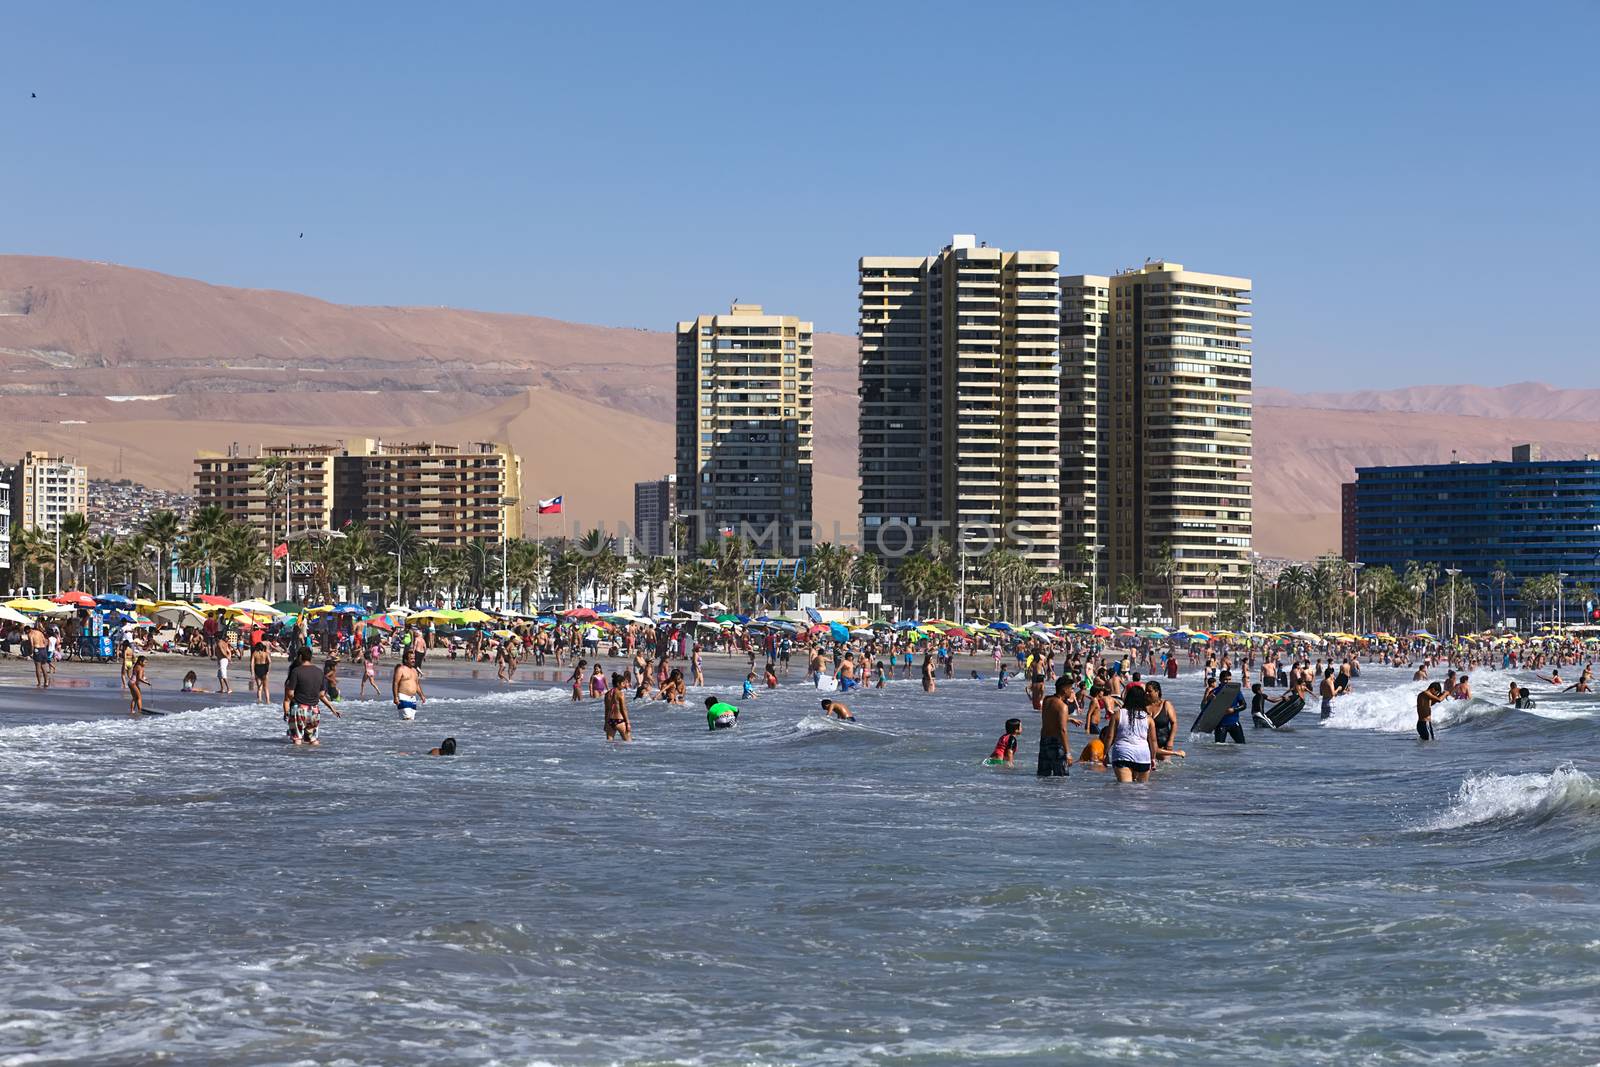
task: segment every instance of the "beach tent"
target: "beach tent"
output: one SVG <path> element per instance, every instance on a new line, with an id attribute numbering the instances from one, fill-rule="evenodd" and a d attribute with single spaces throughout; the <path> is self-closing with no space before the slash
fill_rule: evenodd
<path id="1" fill-rule="evenodd" d="M 166 623 L 176 628 L 202 626 L 205 618 L 194 608 L 187 604 L 168 604 L 154 609 L 150 614 L 155 620 Z"/>
<path id="2" fill-rule="evenodd" d="M 247 612 L 253 615 L 275 617 L 285 613 L 281 610 L 261 599 L 257 598 L 244 601 L 231 605 L 234 609 Z"/>

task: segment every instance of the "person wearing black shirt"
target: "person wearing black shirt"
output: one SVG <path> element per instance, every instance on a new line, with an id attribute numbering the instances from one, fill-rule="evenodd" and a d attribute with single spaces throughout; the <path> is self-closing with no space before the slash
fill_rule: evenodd
<path id="1" fill-rule="evenodd" d="M 295 658 L 295 665 L 290 672 L 284 689 L 283 708 L 284 716 L 289 725 L 288 734 L 293 744 L 319 745 L 318 732 L 321 708 L 325 706 L 338 717 L 341 713 L 329 702 L 326 692 L 326 677 L 323 669 L 313 664 L 311 649 L 302 646 Z"/>

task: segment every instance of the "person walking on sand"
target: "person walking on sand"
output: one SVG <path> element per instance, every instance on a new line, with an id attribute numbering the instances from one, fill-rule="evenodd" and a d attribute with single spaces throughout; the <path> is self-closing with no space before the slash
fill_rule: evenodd
<path id="1" fill-rule="evenodd" d="M 228 675 L 228 671 L 233 652 L 233 648 L 228 638 L 224 635 L 219 637 L 215 647 L 218 694 L 231 694 L 232 690 Z"/>

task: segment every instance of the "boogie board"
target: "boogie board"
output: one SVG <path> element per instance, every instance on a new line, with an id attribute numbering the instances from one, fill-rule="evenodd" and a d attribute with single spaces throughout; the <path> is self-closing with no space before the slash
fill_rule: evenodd
<path id="1" fill-rule="evenodd" d="M 1281 728 L 1304 709 L 1305 705 L 1304 700 L 1298 696 L 1293 696 L 1284 702 L 1274 706 L 1269 706 L 1265 713 L 1265 717 L 1274 729 Z"/>
<path id="2" fill-rule="evenodd" d="M 816 680 L 815 687 L 818 692 L 838 692 L 838 680 L 836 676 L 821 674 Z"/>
<path id="3" fill-rule="evenodd" d="M 1211 733 L 1229 712 L 1242 689 L 1239 683 L 1230 681 L 1218 687 L 1210 700 L 1204 707 L 1191 727 L 1191 733 Z"/>
<path id="4" fill-rule="evenodd" d="M 994 757 L 989 757 L 983 761 L 985 766 L 995 767 L 996 766 L 1007 766 L 1007 762 L 1003 759 Z"/>

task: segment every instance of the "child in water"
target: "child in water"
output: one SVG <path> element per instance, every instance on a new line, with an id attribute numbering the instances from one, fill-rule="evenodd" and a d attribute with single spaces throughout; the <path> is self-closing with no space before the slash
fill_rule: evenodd
<path id="1" fill-rule="evenodd" d="M 1006 720 L 1005 727 L 1005 732 L 996 743 L 989 759 L 1002 761 L 1008 766 L 1014 766 L 1015 756 L 1018 744 L 1022 731 L 1022 721 L 1016 717 Z"/>
<path id="2" fill-rule="evenodd" d="M 1007 688 L 1007 685 L 1010 674 L 1008 667 L 1003 663 L 999 668 L 997 679 L 997 689 L 1003 690 Z"/>
<path id="3" fill-rule="evenodd" d="M 755 673 L 748 673 L 742 687 L 741 699 L 748 699 L 755 695 Z"/>

